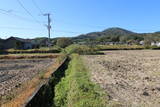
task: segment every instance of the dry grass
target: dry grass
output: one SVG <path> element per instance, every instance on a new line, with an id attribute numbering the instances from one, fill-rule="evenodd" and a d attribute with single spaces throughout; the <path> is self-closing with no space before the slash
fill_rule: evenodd
<path id="1" fill-rule="evenodd" d="M 59 54 L 10 54 L 8 55 L 0 55 L 0 59 L 22 59 L 26 58 L 27 59 L 40 58 L 57 58 L 57 57 L 61 55 Z"/>

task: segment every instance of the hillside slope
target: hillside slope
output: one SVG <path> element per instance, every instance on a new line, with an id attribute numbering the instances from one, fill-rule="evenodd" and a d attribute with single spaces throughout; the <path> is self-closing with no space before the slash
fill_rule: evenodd
<path id="1" fill-rule="evenodd" d="M 74 38 L 72 39 L 76 42 L 87 42 L 85 41 L 90 42 L 119 42 L 123 43 L 132 42 L 137 42 L 137 43 L 142 40 L 156 41 L 160 41 L 160 34 L 159 32 L 151 33 L 137 33 L 124 29 L 116 27 L 112 27 L 114 28 L 110 28 L 100 32 L 94 32 L 86 34 L 81 35 Z"/>

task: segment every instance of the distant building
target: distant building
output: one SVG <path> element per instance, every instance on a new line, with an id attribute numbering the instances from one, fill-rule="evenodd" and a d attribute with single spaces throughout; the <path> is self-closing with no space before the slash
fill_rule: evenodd
<path id="1" fill-rule="evenodd" d="M 144 41 L 140 41 L 139 43 L 140 45 L 144 45 L 146 43 Z"/>
<path id="2" fill-rule="evenodd" d="M 4 39 L 3 41 L 3 39 L 0 39 L 0 50 L 4 49 L 3 48 Z"/>
<path id="3" fill-rule="evenodd" d="M 4 40 L 3 44 L 3 48 L 6 49 L 32 49 L 34 45 L 31 41 L 32 40 L 27 39 L 23 39 L 15 37 L 11 37 L 9 38 L 5 40 Z"/>
<path id="4" fill-rule="evenodd" d="M 160 42 L 151 42 L 151 46 L 156 46 L 160 47 Z"/>

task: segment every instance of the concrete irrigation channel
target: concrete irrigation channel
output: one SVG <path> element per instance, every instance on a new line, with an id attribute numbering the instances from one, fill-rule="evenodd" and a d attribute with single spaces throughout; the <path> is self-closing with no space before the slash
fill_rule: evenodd
<path id="1" fill-rule="evenodd" d="M 27 101 L 23 106 L 26 107 L 50 107 L 54 105 L 53 99 L 55 94 L 54 91 L 55 86 L 58 84 L 61 79 L 61 78 L 65 76 L 65 70 L 68 68 L 69 58 L 66 58 L 60 66 L 55 70 L 50 78 L 35 91 L 34 93 Z"/>

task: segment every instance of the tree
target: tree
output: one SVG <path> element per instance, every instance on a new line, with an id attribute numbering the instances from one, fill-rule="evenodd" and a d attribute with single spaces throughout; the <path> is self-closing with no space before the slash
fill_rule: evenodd
<path id="1" fill-rule="evenodd" d="M 111 39 L 112 42 L 119 42 L 120 40 L 119 36 L 112 36 Z"/>
<path id="2" fill-rule="evenodd" d="M 23 47 L 23 43 L 18 41 L 17 40 L 15 47 L 13 48 L 18 49 L 24 48 Z"/>
<path id="3" fill-rule="evenodd" d="M 146 39 L 145 37 L 144 42 L 144 43 L 146 46 L 150 46 L 152 41 L 152 40 L 148 38 Z"/>
<path id="4" fill-rule="evenodd" d="M 128 39 L 128 37 L 127 36 L 123 36 L 119 38 L 120 40 L 120 42 L 126 43 Z"/>
<path id="5" fill-rule="evenodd" d="M 72 40 L 68 38 L 60 38 L 59 40 L 58 38 L 56 45 L 62 48 L 64 48 L 72 44 L 73 44 Z"/>

